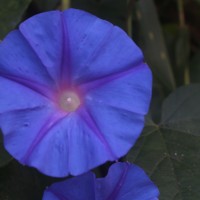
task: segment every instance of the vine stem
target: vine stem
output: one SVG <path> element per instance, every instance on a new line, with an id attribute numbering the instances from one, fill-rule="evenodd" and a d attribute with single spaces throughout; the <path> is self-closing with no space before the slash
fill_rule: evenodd
<path id="1" fill-rule="evenodd" d="M 126 25 L 126 30 L 129 36 L 132 37 L 132 13 L 135 1 L 136 0 L 127 0 L 127 10 Z"/>
<path id="2" fill-rule="evenodd" d="M 185 29 L 186 27 L 185 19 L 184 8 L 184 0 L 177 0 L 178 11 L 179 19 L 179 25 L 180 29 Z M 184 75 L 184 81 L 186 85 L 190 83 L 190 74 L 189 67 L 187 66 L 185 66 Z"/>
<path id="3" fill-rule="evenodd" d="M 186 27 L 185 26 L 185 22 L 184 7 L 184 0 L 177 0 L 178 10 L 179 18 L 179 22 L 180 28 Z"/>
<path id="4" fill-rule="evenodd" d="M 70 0 L 62 0 L 61 3 L 61 9 L 64 10 L 68 9 L 70 6 Z"/>

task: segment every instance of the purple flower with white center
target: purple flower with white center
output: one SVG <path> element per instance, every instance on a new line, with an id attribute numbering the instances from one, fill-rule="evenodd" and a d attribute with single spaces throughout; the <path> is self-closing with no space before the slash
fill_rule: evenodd
<path id="1" fill-rule="evenodd" d="M 43 197 L 43 200 L 158 200 L 159 192 L 158 188 L 154 184 L 148 177 L 142 169 L 135 165 L 128 163 L 114 163 L 110 168 L 108 174 L 105 178 L 95 178 L 95 175 L 91 172 L 86 173 L 82 175 L 57 183 L 55 183 L 45 190 Z"/>
<path id="2" fill-rule="evenodd" d="M 52 11 L 36 15 L 22 23 L 17 30 L 12 31 L 0 44 L 0 127 L 3 131 L 5 147 L 11 155 L 23 164 L 35 167 L 44 174 L 57 177 L 62 177 L 69 174 L 78 175 L 106 162 L 116 160 L 126 154 L 133 145 L 141 133 L 144 123 L 144 115 L 147 113 L 151 96 L 152 76 L 148 67 L 143 61 L 143 54 L 127 35 L 119 28 L 86 12 L 74 9 L 70 9 L 64 12 Z"/>

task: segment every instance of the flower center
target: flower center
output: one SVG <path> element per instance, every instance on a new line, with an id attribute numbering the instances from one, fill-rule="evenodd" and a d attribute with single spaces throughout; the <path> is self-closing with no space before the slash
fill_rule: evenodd
<path id="1" fill-rule="evenodd" d="M 59 105 L 62 110 L 69 112 L 75 111 L 80 105 L 81 103 L 79 98 L 77 94 L 71 91 L 66 91 L 62 93 L 59 100 Z"/>

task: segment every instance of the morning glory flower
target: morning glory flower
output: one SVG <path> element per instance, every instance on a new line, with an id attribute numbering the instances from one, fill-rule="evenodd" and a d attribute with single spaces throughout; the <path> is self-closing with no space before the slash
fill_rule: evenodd
<path id="1" fill-rule="evenodd" d="M 50 176 L 61 177 L 69 175 L 79 175 L 108 161 L 113 161 L 125 155 L 134 144 L 141 133 L 144 123 L 144 115 L 147 113 L 151 96 L 152 78 L 150 70 L 144 60 L 142 52 L 123 30 L 104 20 L 98 18 L 86 12 L 74 9 L 69 9 L 63 12 L 52 11 L 36 15 L 21 23 L 18 30 L 12 31 L 0 44 L 0 127 L 3 132 L 5 149 L 22 164 L 34 167 L 43 173 Z"/>
<path id="2" fill-rule="evenodd" d="M 96 178 L 93 172 L 89 172 L 84 174 L 61 182 L 55 183 L 45 190 L 43 197 L 43 200 L 89 200 L 158 200 L 159 192 L 158 188 L 154 184 L 148 177 L 142 169 L 135 165 L 128 163 L 114 163 L 110 168 L 106 177 L 102 178 Z"/>

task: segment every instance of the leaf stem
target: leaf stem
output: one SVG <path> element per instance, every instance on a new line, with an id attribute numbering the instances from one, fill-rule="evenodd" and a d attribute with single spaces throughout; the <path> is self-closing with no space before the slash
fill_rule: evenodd
<path id="1" fill-rule="evenodd" d="M 127 10 L 126 25 L 126 30 L 129 36 L 132 37 L 132 14 L 133 8 L 135 1 L 136 0 L 127 0 Z"/>
<path id="2" fill-rule="evenodd" d="M 70 0 L 62 0 L 61 3 L 61 9 L 64 10 L 68 9 L 70 6 Z"/>
<path id="3" fill-rule="evenodd" d="M 184 7 L 184 0 L 177 0 L 178 9 L 179 19 L 179 24 L 181 28 L 185 27 L 185 22 Z"/>
<path id="4" fill-rule="evenodd" d="M 185 29 L 186 27 L 185 19 L 184 8 L 184 0 L 177 0 L 178 11 L 179 17 L 179 25 L 180 29 Z M 184 72 L 184 82 L 186 85 L 190 83 L 190 71 L 188 66 L 186 64 Z"/>

